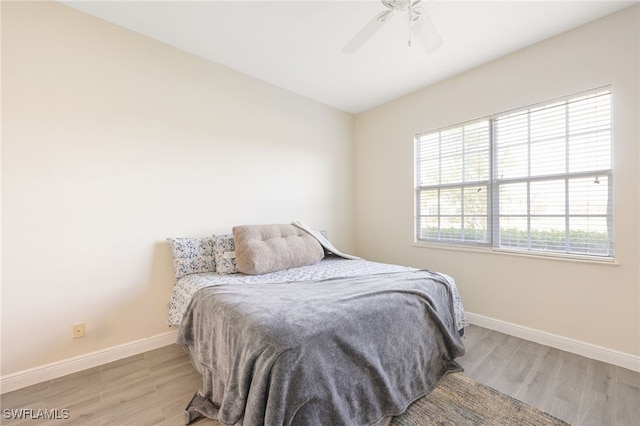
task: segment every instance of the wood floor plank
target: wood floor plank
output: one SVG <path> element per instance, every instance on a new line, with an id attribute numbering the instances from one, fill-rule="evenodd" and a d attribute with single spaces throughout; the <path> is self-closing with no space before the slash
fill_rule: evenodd
<path id="1" fill-rule="evenodd" d="M 493 377 L 487 380 L 486 384 L 506 394 L 517 394 L 520 389 L 524 384 L 536 361 L 543 351 L 540 346 L 532 342 L 522 341 L 515 353 L 505 365 L 501 374 L 497 374 Z"/>
<path id="2" fill-rule="evenodd" d="M 473 373 L 477 366 L 506 338 L 506 335 L 489 329 L 482 337 L 481 339 L 472 346 L 468 348 L 464 356 L 458 359 L 458 361 L 462 366 L 467 374 L 473 377 Z"/>
<path id="3" fill-rule="evenodd" d="M 636 388 L 640 388 L 640 374 L 631 370 L 624 368 L 620 367 L 616 367 L 616 381 L 622 383 L 623 383 Z"/>
<path id="4" fill-rule="evenodd" d="M 185 414 L 184 410 L 193 397 L 195 393 L 188 391 L 174 400 L 166 404 L 162 407 L 166 420 L 174 417 L 181 416 L 184 421 Z"/>
<path id="5" fill-rule="evenodd" d="M 78 386 L 89 387 L 102 383 L 101 368 L 99 367 L 87 369 L 79 372 L 67 375 L 51 380 L 48 393 L 58 393 L 67 392 L 71 390 L 77 389 Z"/>
<path id="6" fill-rule="evenodd" d="M 158 426 L 184 426 L 185 422 L 185 418 L 186 418 L 184 414 L 180 414 L 182 415 L 177 415 L 173 417 L 169 418 L 158 424 Z"/>
<path id="7" fill-rule="evenodd" d="M 594 360 L 589 360 L 588 367 L 588 371 L 581 400 L 579 422 L 580 424 L 603 425 L 611 425 L 615 424 L 615 420 L 617 407 L 617 398 L 610 396 L 614 395 L 615 378 L 616 372 L 615 366 Z"/>
<path id="8" fill-rule="evenodd" d="M 136 409 L 131 412 L 124 413 L 123 415 L 103 416 L 102 419 L 102 426 L 151 426 L 156 425 L 162 422 L 166 419 L 162 411 L 161 407 L 145 407 L 141 409 Z"/>
<path id="9" fill-rule="evenodd" d="M 100 409 L 103 405 L 99 395 L 90 394 L 82 397 L 79 396 L 77 402 L 69 404 L 59 405 L 55 402 L 45 402 L 45 407 L 63 407 L 69 410 L 70 419 L 63 422 L 64 425 L 101 425 Z M 58 421 L 57 424 L 60 425 L 62 421 Z"/>
<path id="10" fill-rule="evenodd" d="M 551 414 L 564 420 L 572 424 L 577 423 L 579 414 L 580 403 L 585 385 L 588 368 L 588 359 L 578 355 L 562 352 L 562 363 L 556 376 L 553 389 L 547 401 L 544 409 Z"/>
<path id="11" fill-rule="evenodd" d="M 487 329 L 473 325 L 469 325 L 465 330 L 463 338 L 463 342 L 466 350 L 468 350 L 472 347 L 478 342 L 482 340 L 485 335 L 490 331 Z"/>
<path id="12" fill-rule="evenodd" d="M 6 393 L 0 395 L 0 405 L 4 408 L 27 408 L 36 402 L 41 401 L 45 398 L 49 390 L 51 381 L 47 381 L 40 383 L 16 390 L 12 392 Z"/>
<path id="13" fill-rule="evenodd" d="M 116 364 L 116 365 L 111 364 L 106 367 L 102 368 L 101 373 L 102 380 L 105 382 L 117 382 L 120 380 L 128 380 L 129 374 L 139 374 L 142 370 L 148 375 L 150 374 L 150 370 L 143 353 L 141 357 L 137 357 L 129 362 Z"/>
<path id="14" fill-rule="evenodd" d="M 522 386 L 517 393 L 511 395 L 531 405 L 543 410 L 549 397 L 550 392 L 553 388 L 558 371 L 562 363 L 562 352 L 556 349 L 541 345 L 541 352 L 524 381 Z"/>
<path id="15" fill-rule="evenodd" d="M 635 372 L 621 367 L 616 367 L 616 380 L 614 392 L 617 404 L 616 409 L 616 423 L 622 425 L 630 425 L 637 426 L 640 422 L 638 419 L 640 419 L 640 373 Z"/>
<path id="16" fill-rule="evenodd" d="M 492 380 L 505 368 L 508 361 L 512 358 L 523 341 L 523 340 L 516 337 L 506 335 L 500 342 L 473 370 L 471 377 L 483 383 L 488 383 Z"/>
<path id="17" fill-rule="evenodd" d="M 616 424 L 622 425 L 637 426 L 640 422 L 640 389 L 625 383 L 617 382 L 615 393 L 617 399 L 616 414 Z"/>
<path id="18" fill-rule="evenodd" d="M 100 393 L 102 403 L 106 404 L 113 403 L 125 403 L 140 396 L 158 391 L 151 377 L 147 374 L 140 376 L 134 373 L 132 373 L 128 378 L 124 378 L 115 385 L 111 385 Z"/>

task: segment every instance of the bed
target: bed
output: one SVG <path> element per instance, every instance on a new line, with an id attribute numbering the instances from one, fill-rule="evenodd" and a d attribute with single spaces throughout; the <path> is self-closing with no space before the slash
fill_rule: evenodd
<path id="1" fill-rule="evenodd" d="M 197 371 L 202 375 L 203 384 L 186 408 L 187 424 L 203 416 L 231 425 L 386 425 L 412 402 L 430 392 L 448 372 L 462 370 L 454 360 L 465 352 L 460 336 L 467 322 L 454 280 L 448 275 L 402 266 L 368 261 L 341 253 L 322 235 L 299 223 L 283 225 L 258 225 L 233 228 L 233 234 L 201 239 L 170 239 L 177 279 L 169 305 L 169 324 L 179 327 L 177 343 L 185 346 Z M 266 258 L 268 262 L 247 263 L 247 258 Z M 310 259 L 298 259 L 308 251 L 314 251 Z"/>

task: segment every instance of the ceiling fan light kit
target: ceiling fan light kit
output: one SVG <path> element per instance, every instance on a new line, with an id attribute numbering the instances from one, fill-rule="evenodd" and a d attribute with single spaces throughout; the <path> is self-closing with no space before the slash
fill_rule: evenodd
<path id="1" fill-rule="evenodd" d="M 442 46 L 443 42 L 438 32 L 422 7 L 416 7 L 422 0 L 381 0 L 381 4 L 388 9 L 378 14 L 364 27 L 356 35 L 341 51 L 346 54 L 351 54 L 355 53 L 385 24 L 391 19 L 396 12 L 401 12 L 406 13 L 409 31 L 408 47 L 412 47 L 412 38 L 415 38 L 425 53 L 430 53 Z"/>

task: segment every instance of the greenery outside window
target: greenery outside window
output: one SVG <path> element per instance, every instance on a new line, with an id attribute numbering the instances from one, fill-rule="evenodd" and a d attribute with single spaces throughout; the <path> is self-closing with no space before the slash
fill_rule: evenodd
<path id="1" fill-rule="evenodd" d="M 613 258 L 613 217 L 611 109 L 611 93 L 608 87 L 417 135 L 415 141 L 415 241 L 491 247 L 495 249 L 604 257 Z"/>

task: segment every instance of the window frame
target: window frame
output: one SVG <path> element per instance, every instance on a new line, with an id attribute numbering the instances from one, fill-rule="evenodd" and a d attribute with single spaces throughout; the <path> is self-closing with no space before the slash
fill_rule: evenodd
<path id="1" fill-rule="evenodd" d="M 491 247 L 491 239 L 488 237 L 486 242 L 468 241 L 465 243 L 451 239 L 427 240 L 418 238 L 421 218 L 428 216 L 440 219 L 442 216 L 439 212 L 436 216 L 430 215 L 421 215 L 417 214 L 418 205 L 420 204 L 420 196 L 423 191 L 460 188 L 464 194 L 464 189 L 485 185 L 487 196 L 486 210 L 487 220 L 486 224 L 489 231 L 492 220 L 491 196 L 490 192 L 491 186 L 491 169 L 492 165 L 491 160 L 492 155 L 490 143 L 492 129 L 490 118 L 481 118 L 454 125 L 416 135 L 414 145 L 414 200 L 415 204 L 414 209 L 414 242 L 425 242 L 441 244 L 458 244 L 466 246 L 487 247 Z M 418 140 L 420 136 L 432 134 L 436 132 L 442 133 L 453 129 L 465 127 L 485 122 L 487 121 L 489 142 L 488 149 L 488 175 L 486 179 L 465 182 L 463 176 L 462 181 L 458 182 L 442 184 L 419 185 L 418 180 L 418 161 L 419 161 L 417 153 L 419 144 Z M 459 216 L 462 220 L 466 217 L 463 210 Z M 458 217 L 454 215 L 448 215 L 445 217 Z"/>
<path id="2" fill-rule="evenodd" d="M 414 138 L 414 246 L 432 246 L 463 250 L 496 252 L 537 257 L 547 257 L 611 263 L 615 261 L 615 226 L 613 182 L 613 108 L 612 104 L 613 92 L 609 85 L 539 103 L 429 131 L 416 134 Z M 495 130 L 496 122 L 510 115 L 521 113 L 531 115 L 536 109 L 557 103 L 568 105 L 582 98 L 596 97 L 600 95 L 608 95 L 608 168 L 571 171 L 569 166 L 570 156 L 565 157 L 567 167 L 563 173 L 556 173 L 532 175 L 531 170 L 524 176 L 506 179 L 498 178 L 497 144 Z M 422 217 L 426 217 L 420 206 L 421 194 L 427 190 L 438 190 L 449 187 L 469 187 L 484 181 L 465 183 L 463 175 L 461 182 L 446 185 L 438 184 L 424 185 L 419 181 L 421 172 L 419 151 L 422 139 L 446 130 L 462 128 L 467 125 L 488 121 L 489 131 L 489 175 L 487 183 L 486 241 L 468 241 L 456 239 L 430 238 L 421 234 Z M 565 239 L 561 250 L 554 250 L 532 247 L 531 229 L 531 219 L 536 217 L 529 209 L 524 217 L 527 222 L 527 244 L 525 248 L 500 245 L 500 219 L 509 215 L 501 213 L 499 193 L 501 186 L 516 183 L 524 183 L 527 187 L 527 197 L 529 197 L 531 182 L 557 182 L 564 181 L 565 195 L 564 213 L 557 217 L 565 221 Z M 607 202 L 605 214 L 590 213 L 584 214 L 571 214 L 569 199 L 571 195 L 569 184 L 579 178 L 593 178 L 594 174 L 607 181 Z M 594 217 L 606 218 L 607 249 L 606 253 L 571 251 L 571 230 L 582 229 L 570 226 L 571 219 L 577 217 L 588 219 Z M 532 159 L 530 150 L 531 136 L 528 132 L 527 155 L 528 168 Z M 568 153 L 570 140 L 568 131 L 563 140 Z M 461 200 L 461 218 L 464 219 L 464 201 Z M 440 209 L 436 218 L 441 219 Z M 564 124 L 568 124 L 568 118 L 564 118 Z M 555 215 L 545 215 L 550 218 Z M 530 200 L 527 205 L 530 209 Z"/>

